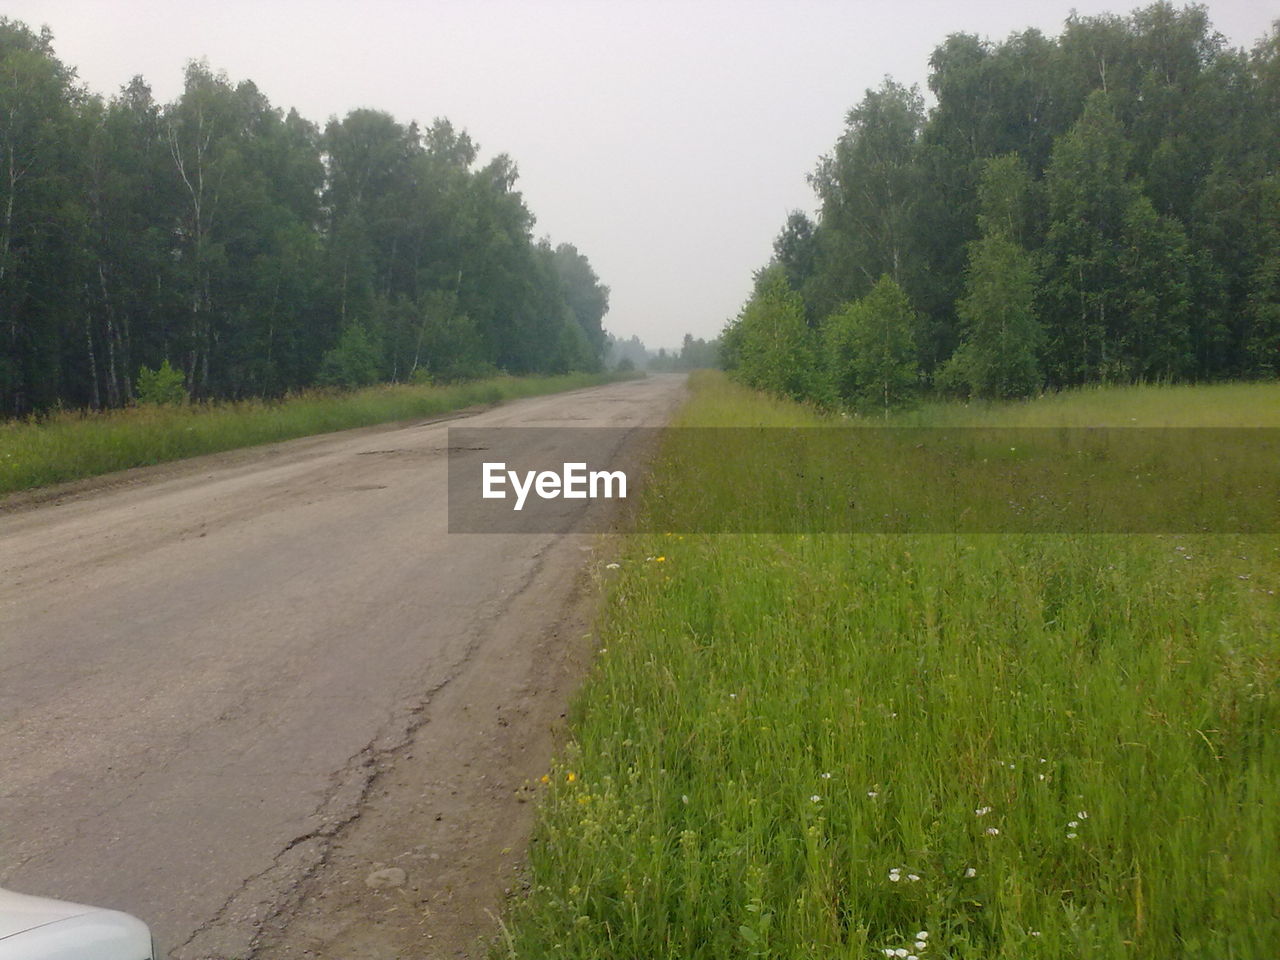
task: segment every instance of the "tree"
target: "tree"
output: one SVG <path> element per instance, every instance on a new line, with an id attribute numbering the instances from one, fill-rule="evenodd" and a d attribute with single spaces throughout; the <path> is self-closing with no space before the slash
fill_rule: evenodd
<path id="1" fill-rule="evenodd" d="M 1033 258 L 1018 240 L 1027 232 L 1030 175 L 1019 156 L 1011 154 L 987 160 L 978 193 L 980 206 L 978 221 L 983 236 L 970 244 L 964 294 L 957 304 L 957 313 L 963 332 L 963 342 L 941 372 L 939 385 L 988 398 L 1000 399 L 1025 396 L 1037 390 L 1043 381 L 1037 357 L 1043 342 L 1043 330 L 1035 311 L 1037 272 Z"/>
<path id="2" fill-rule="evenodd" d="M 962 344 L 943 369 L 939 385 L 993 400 L 1027 396 L 1040 388 L 1042 380 L 1038 359 L 1044 333 L 1035 313 L 1036 273 L 1032 256 L 1006 236 L 997 233 L 985 236 L 971 244 L 965 292 L 956 309 L 965 332 Z"/>
<path id="3" fill-rule="evenodd" d="M 773 244 L 774 261 L 780 265 L 792 289 L 801 292 L 814 274 L 817 264 L 817 251 L 816 226 L 803 211 L 793 211 L 788 215 L 785 225 Z M 816 318 L 810 317 L 811 322 Z"/>
<path id="4" fill-rule="evenodd" d="M 1192 366 L 1189 330 L 1189 275 L 1190 261 L 1185 233 L 1178 221 L 1157 215 L 1151 202 L 1145 195 L 1135 195 L 1124 212 L 1119 251 L 1119 275 L 1122 297 L 1119 306 L 1124 320 L 1116 338 L 1125 376 L 1130 379 L 1178 379 Z"/>
<path id="5" fill-rule="evenodd" d="M 590 353 L 588 363 L 591 368 L 597 368 L 603 356 L 604 344 L 603 317 L 608 312 L 609 288 L 601 284 L 588 259 L 571 244 L 562 243 L 555 248 L 553 262 L 561 284 L 562 294 L 575 322 L 585 335 Z"/>
<path id="6" fill-rule="evenodd" d="M 173 254 L 174 226 L 181 202 L 161 124 L 160 111 L 148 86 L 140 77 L 134 77 L 107 105 L 94 102 L 85 114 L 90 127 L 86 153 L 85 206 L 88 213 L 86 315 L 91 325 L 90 340 L 97 355 L 90 391 L 99 399 L 92 405 L 121 406 L 131 398 L 134 386 L 127 375 L 137 360 L 166 361 L 177 349 L 174 319 L 183 308 L 180 300 L 177 267 Z"/>
<path id="7" fill-rule="evenodd" d="M 814 392 L 815 354 L 811 332 L 805 319 L 803 304 L 798 295 L 791 289 L 781 268 L 775 265 L 767 268 L 758 275 L 753 294 L 725 335 L 728 356 L 737 377 L 750 386 L 797 400 L 810 399 Z"/>
<path id="8" fill-rule="evenodd" d="M 77 156 L 83 132 L 77 111 L 82 96 L 73 84 L 74 74 L 53 55 L 51 34 L 46 30 L 36 34 L 21 24 L 0 18 L 0 333 L 0 402 L 9 414 L 24 414 L 57 401 L 67 386 L 63 371 L 73 363 L 73 345 L 85 343 L 78 298 L 84 219 L 77 195 L 81 172 Z M 76 391 L 77 399 L 88 399 L 84 392 Z"/>
<path id="9" fill-rule="evenodd" d="M 867 408 L 881 407 L 886 416 L 891 408 L 904 402 L 914 390 L 918 379 L 915 344 L 912 332 L 916 318 L 903 289 L 886 273 L 865 297 L 850 304 L 829 318 L 825 331 L 828 374 L 836 399 Z"/>
<path id="10" fill-rule="evenodd" d="M 845 130 L 831 155 L 822 158 L 810 181 L 822 202 L 820 227 L 815 241 L 817 266 L 811 295 L 817 299 L 816 314 L 822 316 L 836 303 L 866 293 L 883 273 L 904 284 L 914 271 L 911 226 L 919 196 L 919 170 L 916 160 L 917 139 L 924 121 L 923 102 L 918 89 L 905 87 L 887 78 L 878 90 L 868 90 L 860 104 L 847 114 Z"/>
<path id="11" fill-rule="evenodd" d="M 1048 264 L 1044 299 L 1049 328 L 1050 369 L 1060 383 L 1179 376 L 1189 368 L 1189 259 L 1184 231 L 1178 221 L 1157 215 L 1139 180 L 1127 172 L 1131 148 L 1104 92 L 1094 91 L 1078 124 L 1056 144 L 1047 177 L 1050 223 L 1045 247 Z"/>
<path id="12" fill-rule="evenodd" d="M 1244 339 L 1245 373 L 1255 376 L 1280 376 L 1280 174 L 1273 174 L 1262 183 L 1263 193 L 1267 200 L 1265 218 L 1259 232 L 1263 238 L 1262 253 L 1250 278 L 1250 288 L 1245 310 L 1247 329 Z"/>
<path id="13" fill-rule="evenodd" d="M 1048 264 L 1044 294 L 1046 318 L 1048 322 L 1050 369 L 1058 383 L 1073 384 L 1113 376 L 1118 372 L 1116 333 L 1119 323 L 1123 294 L 1118 251 L 1126 211 L 1139 192 L 1127 173 L 1129 147 L 1105 93 L 1098 91 L 1091 95 L 1081 119 L 1055 146 L 1047 175 L 1050 224 L 1046 241 Z"/>

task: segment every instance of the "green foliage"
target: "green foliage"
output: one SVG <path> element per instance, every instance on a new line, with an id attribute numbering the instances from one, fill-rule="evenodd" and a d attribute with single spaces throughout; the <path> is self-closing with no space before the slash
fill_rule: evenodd
<path id="1" fill-rule="evenodd" d="M 1051 224 L 1046 242 L 1047 270 L 1044 300 L 1051 331 L 1050 366 L 1060 383 L 1179 376 L 1189 367 L 1188 290 L 1189 261 L 1185 236 L 1179 223 L 1158 216 L 1137 180 L 1127 174 L 1130 150 L 1107 97 L 1098 90 L 1090 96 L 1081 120 L 1055 147 L 1047 178 Z"/>
<path id="2" fill-rule="evenodd" d="M 1161 1 L 1124 16 L 1071 16 L 1057 38 L 1029 29 L 995 43 L 970 34 L 952 33 L 932 53 L 929 85 L 937 101 L 926 115 L 915 90 L 889 80 L 850 109 L 841 135 L 810 178 L 821 206 L 817 221 L 793 212 L 774 243 L 774 261 L 800 296 L 811 327 L 821 327 L 887 272 L 904 289 L 920 316 L 913 332 L 923 379 L 964 392 L 1020 392 L 1038 378 L 1053 387 L 1093 382 L 1273 375 L 1277 369 L 1275 190 L 1267 186 L 1280 162 L 1280 29 L 1275 29 L 1249 53 L 1227 47 L 1201 6 L 1176 7 Z M 1031 375 L 1030 352 L 1020 346 L 1010 365 L 1021 371 L 1003 387 L 975 344 L 975 243 L 1001 235 L 1035 260 L 1035 312 L 1043 331 L 1036 350 L 1040 375 Z M 1025 316 L 1025 271 L 1020 266 L 1017 296 Z"/>
<path id="3" fill-rule="evenodd" d="M 880 408 L 887 414 L 891 408 L 900 405 L 914 393 L 918 380 L 915 343 L 912 332 L 916 319 L 904 291 L 890 276 L 884 275 L 864 298 L 848 305 L 828 319 L 825 330 L 825 348 L 830 388 L 835 400 L 868 409 Z"/>
<path id="4" fill-rule="evenodd" d="M 965 294 L 956 308 L 965 332 L 963 342 L 941 372 L 938 386 L 989 399 L 1008 399 L 1032 395 L 1043 385 L 1038 359 L 1044 332 L 1037 318 L 1034 305 L 1036 273 L 1032 257 L 1017 244 L 1001 235 L 986 236 L 972 245 Z"/>
<path id="5" fill-rule="evenodd" d="M 578 373 L 565 376 L 517 378 L 502 376 L 456 384 L 382 384 L 354 391 L 306 391 L 278 401 L 256 400 L 179 405 L 146 404 L 120 410 L 95 412 L 67 411 L 32 420 L 0 422 L 0 494 L 193 456 L 385 422 L 426 417 L 479 404 L 582 388 L 618 379 L 615 375 Z"/>
<path id="6" fill-rule="evenodd" d="M 1043 381 L 1038 359 L 1044 337 L 1035 309 L 1037 273 L 1033 257 L 1016 241 L 1025 231 L 1027 201 L 1030 183 L 1025 167 L 1017 156 L 1009 155 L 988 161 L 979 190 L 980 211 L 978 221 L 984 236 L 971 243 L 964 295 L 957 303 L 957 316 L 963 331 L 961 344 L 940 372 L 937 382 L 942 389 L 992 399 L 1004 399 L 1028 396 L 1038 390 Z"/>
<path id="7" fill-rule="evenodd" d="M 0 19 L 0 112 L 12 175 L 0 182 L 0 412 L 20 415 L 54 406 L 119 407 L 132 399 L 132 370 L 178 360 L 197 399 L 277 396 L 318 383 L 348 384 L 419 377 L 453 380 L 503 368 L 517 373 L 599 369 L 608 292 L 577 248 L 534 243 L 532 214 L 517 189 L 515 163 L 501 155 L 478 167 L 478 145 L 444 119 L 424 130 L 376 110 L 355 110 L 320 129 L 294 112 L 275 107 L 251 81 L 235 82 L 199 60 L 188 65 L 178 98 L 158 105 L 140 77 L 107 102 L 78 88 L 72 71 L 55 59 L 50 34 Z M 337 345 L 357 319 L 377 351 L 372 363 L 363 344 Z"/>
<path id="8" fill-rule="evenodd" d="M 1258 232 L 1263 239 L 1255 268 L 1250 277 L 1250 286 L 1245 313 L 1247 328 L 1244 338 L 1246 359 L 1244 372 L 1250 375 L 1280 376 L 1280 174 L 1272 174 L 1262 184 L 1264 200 L 1262 221 Z"/>
<path id="9" fill-rule="evenodd" d="M 602 318 L 608 310 L 609 288 L 601 284 L 589 262 L 572 244 L 560 244 L 555 248 L 553 260 L 564 298 L 575 322 L 586 338 L 585 350 L 577 360 L 583 370 L 596 363 L 602 355 L 604 341 Z"/>
<path id="10" fill-rule="evenodd" d="M 802 211 L 794 211 L 788 216 L 785 226 L 774 242 L 774 260 L 783 270 L 792 289 L 801 290 L 806 282 L 815 272 L 818 253 L 815 223 Z"/>
<path id="11" fill-rule="evenodd" d="M 1044 295 L 1046 317 L 1051 325 L 1050 370 L 1058 382 L 1072 384 L 1106 378 L 1116 372 L 1118 319 L 1122 314 L 1123 287 L 1119 273 L 1119 248 L 1126 210 L 1138 199 L 1139 186 L 1128 176 L 1129 148 L 1106 94 L 1096 90 L 1090 97 L 1083 116 L 1068 135 L 1057 141 L 1046 177 L 1051 224 L 1046 241 L 1047 268 Z"/>
<path id="12" fill-rule="evenodd" d="M 548 771 L 529 861 L 529 893 L 513 901 L 506 924 L 512 956 L 531 958 L 879 957 L 892 950 L 964 960 L 1101 957 L 1270 956 L 1280 930 L 1273 905 L 1280 864 L 1268 839 L 1280 832 L 1280 698 L 1272 626 L 1280 615 L 1280 558 L 1274 538 L 1223 536 L 793 536 L 677 534 L 629 537 L 612 560 L 595 665 L 572 715 L 569 744 Z M 1093 424 L 1103 415 L 1144 424 L 1279 422 L 1276 384 L 1190 388 L 1092 388 L 992 409 L 940 404 L 902 416 L 913 423 Z M 672 503 L 697 504 L 711 527 L 724 507 L 758 518 L 761 529 L 788 528 L 799 511 L 844 512 L 855 478 L 825 487 L 782 455 L 728 471 L 714 448 L 673 444 L 646 494 L 645 517 Z M 694 399 L 676 423 L 681 427 L 757 425 L 854 430 L 708 375 L 693 380 Z M 927 948 L 910 949 L 920 930 Z"/>
<path id="13" fill-rule="evenodd" d="M 671 372 L 718 368 L 721 363 L 721 340 L 707 341 L 701 338 L 695 338 L 687 332 L 683 338 L 680 351 L 668 353 L 663 349 L 656 355 L 648 359 L 648 369 L 658 372 Z"/>
<path id="14" fill-rule="evenodd" d="M 136 398 L 139 403 L 156 405 L 175 404 L 183 404 L 189 401 L 189 395 L 184 374 L 170 366 L 169 360 L 165 359 L 158 369 L 153 370 L 144 366 L 139 369 L 136 385 Z"/>
<path id="15" fill-rule="evenodd" d="M 23 25 L 0 17 L 0 145 L 5 173 L 0 178 L 0 344 L 0 411 L 20 415 L 58 402 L 61 373 L 59 344 L 70 330 L 77 335 L 77 357 L 85 337 L 77 298 L 78 248 L 83 214 L 75 186 L 83 173 L 79 149 L 86 129 L 74 106 L 76 95 L 73 72 L 54 57 L 49 30 L 34 33 Z"/>
<path id="16" fill-rule="evenodd" d="M 380 380 L 379 351 L 362 324 L 353 323 L 344 330 L 336 346 L 324 354 L 317 377 L 317 383 L 322 386 L 355 388 L 370 385 Z"/>
<path id="17" fill-rule="evenodd" d="M 982 235 L 1004 237 L 1021 245 L 1030 232 L 1032 191 L 1033 187 L 1029 172 L 1022 157 L 1011 153 L 988 159 L 983 166 L 977 193 L 978 210 L 977 225 Z"/>
<path id="18" fill-rule="evenodd" d="M 1189 331 L 1191 259 L 1185 234 L 1177 220 L 1158 216 L 1147 196 L 1137 196 L 1125 210 L 1119 250 L 1119 274 L 1123 296 L 1120 306 L 1123 318 L 1117 338 L 1125 380 L 1170 380 L 1180 378 L 1192 368 Z"/>
<path id="19" fill-rule="evenodd" d="M 803 257 L 812 256 L 828 282 L 812 290 L 821 303 L 833 304 L 865 294 L 884 273 L 903 284 L 914 268 L 910 226 L 919 191 L 920 169 L 915 162 L 917 139 L 924 120 L 923 101 L 918 90 L 886 79 L 879 89 L 867 91 L 862 101 L 848 113 L 846 127 L 832 155 L 822 158 L 810 180 L 822 203 L 822 230 L 814 241 L 808 241 L 802 228 L 795 238 Z M 805 249 L 812 242 L 817 250 L 811 255 Z M 822 315 L 828 311 L 820 305 L 816 313 Z M 795 223 L 791 233 L 804 225 Z"/>
<path id="20" fill-rule="evenodd" d="M 726 364 L 732 363 L 736 374 L 745 384 L 783 396 L 799 400 L 812 396 L 816 385 L 813 335 L 805 319 L 802 299 L 790 288 L 783 272 L 772 266 L 758 276 L 754 294 L 724 337 Z"/>

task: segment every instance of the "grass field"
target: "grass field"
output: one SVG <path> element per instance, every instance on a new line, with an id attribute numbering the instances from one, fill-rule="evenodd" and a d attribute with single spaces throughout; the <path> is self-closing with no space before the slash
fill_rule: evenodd
<path id="1" fill-rule="evenodd" d="M 530 860 L 529 891 L 508 913 L 506 953 L 520 958 L 1008 958 L 1262 958 L 1280 955 L 1280 536 L 932 535 L 640 535 L 616 540 L 596 664 L 572 715 L 572 740 L 548 775 Z M 996 408 L 930 407 L 903 414 L 897 423 L 1261 425 L 1280 423 L 1280 385 L 1089 391 Z M 826 424 L 807 410 L 741 390 L 716 375 L 703 375 L 679 421 L 686 426 Z M 660 460 L 647 503 L 695 496 L 710 482 L 707 463 Z M 761 510 L 787 509 L 774 497 Z"/>
<path id="2" fill-rule="evenodd" d="M 0 422 L 0 494 L 203 454 L 379 423 L 437 415 L 470 406 L 585 387 L 618 379 L 613 375 L 571 374 L 547 377 L 501 377 L 446 386 L 386 385 L 348 392 L 311 392 L 283 400 L 183 406 L 144 406 L 102 413 L 61 413 L 35 421 Z"/>

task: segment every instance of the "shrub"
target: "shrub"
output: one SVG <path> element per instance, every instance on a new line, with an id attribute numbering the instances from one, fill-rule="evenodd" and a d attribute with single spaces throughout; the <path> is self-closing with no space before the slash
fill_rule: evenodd
<path id="1" fill-rule="evenodd" d="M 185 384 L 185 376 L 181 371 L 173 368 L 166 358 L 157 370 L 153 370 L 143 365 L 139 370 L 136 386 L 137 403 L 152 405 L 184 404 L 190 399 Z"/>

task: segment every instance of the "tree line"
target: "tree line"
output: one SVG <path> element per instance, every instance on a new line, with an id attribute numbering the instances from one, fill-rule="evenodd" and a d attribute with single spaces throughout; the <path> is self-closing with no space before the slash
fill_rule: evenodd
<path id="1" fill-rule="evenodd" d="M 160 105 L 140 76 L 108 100 L 87 92 L 54 53 L 51 34 L 0 18 L 0 411 L 12 417 L 59 406 L 103 408 L 126 405 L 158 371 L 172 372 L 180 391 L 197 399 L 269 397 L 313 385 L 466 378 L 500 370 L 523 373 L 598 369 L 603 357 L 608 290 L 575 246 L 533 239 L 534 218 L 516 187 L 517 167 L 505 154 L 479 164 L 477 143 L 443 118 L 424 129 L 377 110 L 358 109 L 321 126 L 273 105 L 251 81 L 233 83 L 201 61 L 189 64 L 180 97 Z"/>
<path id="2" fill-rule="evenodd" d="M 994 43 L 969 34 L 953 34 L 932 52 L 928 85 L 936 104 L 926 112 L 920 90 L 887 79 L 849 112 L 840 138 L 809 178 L 820 204 L 817 218 L 791 213 L 747 303 L 723 334 L 723 360 L 745 382 L 783 394 L 837 405 L 888 407 L 921 388 L 999 399 L 1085 383 L 1273 377 L 1280 373 L 1280 23 L 1250 51 L 1232 48 L 1213 30 L 1204 7 L 1157 3 L 1128 16 L 1070 17 L 1056 39 L 1031 29 Z"/>
<path id="3" fill-rule="evenodd" d="M 685 333 L 679 350 L 659 348 L 656 352 L 650 349 L 636 335 L 625 341 L 610 334 L 606 335 L 605 363 L 609 368 L 622 371 L 643 370 L 658 372 L 686 372 L 697 369 L 719 367 L 719 338 L 709 341 Z"/>

